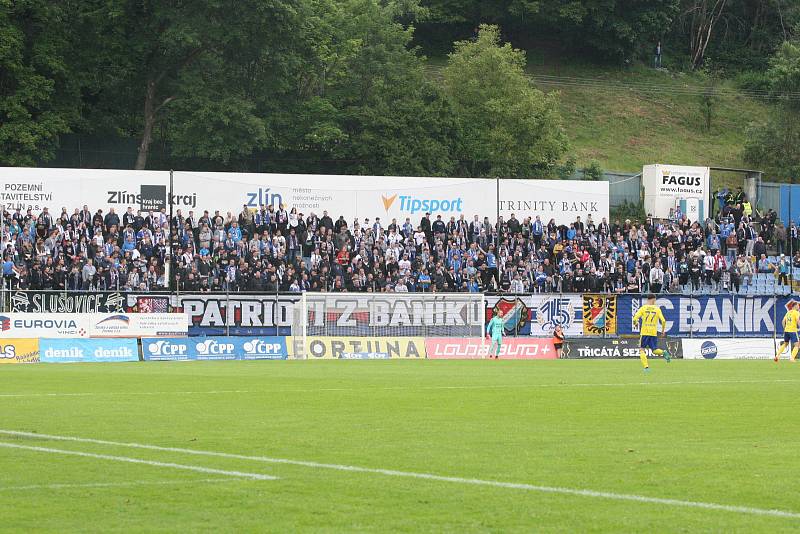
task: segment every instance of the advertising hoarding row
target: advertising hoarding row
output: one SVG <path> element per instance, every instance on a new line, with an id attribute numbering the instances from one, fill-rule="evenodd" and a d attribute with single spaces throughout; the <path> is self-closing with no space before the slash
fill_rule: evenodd
<path id="1" fill-rule="evenodd" d="M 483 314 L 461 295 L 403 294 L 339 294 L 325 294 L 323 312 L 315 313 L 312 304 L 309 326 L 344 336 L 362 336 L 372 328 L 396 327 L 394 334 L 428 337 L 452 337 L 452 329 L 486 324 L 499 309 L 504 312 L 505 335 L 548 337 L 558 325 L 568 337 L 589 336 L 639 335 L 632 318 L 644 301 L 643 295 L 547 294 L 485 296 L 486 308 Z M 80 312 L 107 311 L 102 317 L 151 313 L 183 312 L 188 329 L 177 335 L 204 336 L 225 335 L 264 336 L 291 336 L 296 304 L 302 299 L 300 294 L 233 294 L 186 293 L 178 295 L 139 294 L 129 293 L 16 291 L 11 294 L 12 314 L 0 314 L 0 337 L 91 337 L 92 326 L 79 318 Z M 793 297 L 714 295 L 706 296 L 660 295 L 657 300 L 667 318 L 667 333 L 674 336 L 719 337 L 760 337 L 772 335 L 775 325 L 779 326 Z M 17 313 L 26 313 L 27 328 L 20 330 L 9 320 Z M 161 321 L 147 327 L 163 326 L 161 333 L 178 327 L 181 320 L 176 316 L 168 317 L 170 329 Z M 143 336 L 172 335 L 143 332 Z"/>
<path id="2" fill-rule="evenodd" d="M 307 337 L 304 346 L 302 338 L 280 337 L 146 338 L 141 339 L 141 351 L 144 361 L 197 361 L 306 359 L 311 360 L 435 359 L 454 360 L 485 359 L 490 357 L 491 343 L 488 339 L 474 338 L 358 337 Z M 9 338 L 0 340 L 0 364 L 29 363 L 131 362 L 140 360 L 137 339 L 31 338 Z M 566 340 L 560 356 L 549 338 L 517 338 L 505 339 L 499 355 L 500 359 L 551 360 L 561 357 L 567 359 L 638 359 L 640 350 L 638 338 L 575 338 Z M 668 350 L 674 359 L 708 360 L 723 359 L 773 359 L 781 340 L 761 338 L 737 339 L 727 338 L 678 339 L 669 337 L 659 342 L 659 347 Z M 785 350 L 779 357 L 785 360 L 789 358 L 789 350 Z M 648 358 L 659 358 L 648 349 Z"/>
<path id="3" fill-rule="evenodd" d="M 281 174 L 193 172 L 175 171 L 172 203 L 186 215 L 191 209 L 198 218 L 204 210 L 238 213 L 245 207 L 252 210 L 264 205 L 294 207 L 306 216 L 313 212 L 320 216 L 326 211 L 334 220 L 342 214 L 350 225 L 354 218 L 375 220 L 376 216 L 387 222 L 394 218 L 401 223 L 408 217 L 416 225 L 426 212 L 446 219 L 463 216 L 471 221 L 474 215 L 494 217 L 496 212 L 508 219 L 513 212 L 519 219 L 538 214 L 545 223 L 552 218 L 560 224 L 568 224 L 580 216 L 584 222 L 589 214 L 596 222 L 609 217 L 609 184 L 604 181 L 584 181 L 511 179 L 501 180 L 499 185 L 492 179 Z M 129 206 L 137 210 L 162 206 L 155 186 L 161 186 L 162 195 L 169 196 L 169 172 L 120 170 L 32 168 L 0 168 L 4 178 L 0 191 L 0 203 L 10 210 L 21 207 L 23 212 L 30 206 L 37 214 L 45 206 L 54 212 L 65 206 L 69 211 L 86 203 L 93 213 L 100 207 L 105 215 L 112 206 L 121 215 Z"/>

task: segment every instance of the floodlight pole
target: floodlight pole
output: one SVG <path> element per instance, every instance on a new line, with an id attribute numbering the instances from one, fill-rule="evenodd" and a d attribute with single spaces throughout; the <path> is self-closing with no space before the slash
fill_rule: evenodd
<path id="1" fill-rule="evenodd" d="M 177 284 L 174 275 L 174 261 L 173 238 L 172 234 L 173 216 L 174 192 L 174 171 L 170 169 L 169 191 L 168 196 L 169 210 L 168 233 L 169 258 L 170 258 L 169 266 L 168 289 L 171 291 L 177 291 Z"/>

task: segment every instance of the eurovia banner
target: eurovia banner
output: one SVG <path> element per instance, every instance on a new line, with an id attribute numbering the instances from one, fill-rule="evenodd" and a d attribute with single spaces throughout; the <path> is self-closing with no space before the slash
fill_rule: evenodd
<path id="1" fill-rule="evenodd" d="M 589 336 L 616 335 L 617 331 L 617 307 L 616 296 L 612 296 L 592 294 L 583 296 L 583 327 L 584 335 Z"/>
<path id="2" fill-rule="evenodd" d="M 13 338 L 9 339 L 0 339 L 0 364 L 17 363 L 37 363 L 40 361 L 39 342 L 38 338 Z"/>
<path id="3" fill-rule="evenodd" d="M 304 352 L 307 360 L 334 359 L 422 359 L 426 358 L 425 338 L 421 337 L 337 337 L 316 336 L 306 338 Z M 287 346 L 291 352 L 290 356 L 295 358 L 295 343 L 302 343 L 302 338 L 296 337 L 287 338 Z"/>

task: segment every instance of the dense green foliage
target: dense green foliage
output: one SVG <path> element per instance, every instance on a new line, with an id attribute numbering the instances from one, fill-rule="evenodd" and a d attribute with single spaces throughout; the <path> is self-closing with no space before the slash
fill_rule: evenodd
<path id="1" fill-rule="evenodd" d="M 706 71 L 711 63 L 750 91 L 791 91 L 796 78 L 779 82 L 780 61 L 800 27 L 800 3 L 793 0 L 510 0 L 242 0 L 234 4 L 221 0 L 174 3 L 131 0 L 0 0 L 0 165 L 33 165 L 51 160 L 64 135 L 135 143 L 135 168 L 171 167 L 222 170 L 428 175 L 560 177 L 596 158 L 605 168 L 614 168 L 615 161 L 570 143 L 583 135 L 568 128 L 574 106 L 567 94 L 535 87 L 524 76 L 530 66 L 523 50 L 541 50 L 598 64 L 630 66 L 640 61 L 650 66 L 656 41 L 664 44 L 664 65 L 672 69 Z M 782 108 L 769 123 L 753 127 L 746 157 L 784 176 L 796 171 L 795 163 L 775 160 L 781 146 L 796 145 L 796 133 Z M 700 101 L 707 135 L 719 127 L 720 103 L 709 97 Z M 441 80 L 428 76 L 426 54 L 449 57 Z"/>
<path id="2" fill-rule="evenodd" d="M 794 451 L 800 438 L 796 422 L 797 370 L 786 362 L 709 360 L 653 362 L 651 374 L 643 375 L 638 360 L 499 361 L 333 361 L 134 363 L 0 365 L 0 393 L 3 405 L 2 429 L 262 457 L 258 459 L 214 456 L 3 434 L 0 458 L 3 530 L 9 532 L 499 532 L 795 532 L 800 522 Z M 640 502 L 587 493 L 575 494 L 395 476 L 389 470 L 745 507 L 752 511 L 681 506 L 676 502 Z M 166 463 L 276 476 L 279 480 L 257 480 L 177 469 Z M 51 452 L 42 448 L 161 462 L 161 466 Z M 376 472 L 325 468 L 312 462 L 387 470 Z M 751 508 L 788 511 L 791 515 L 779 517 L 754 513 Z"/>
<path id="3" fill-rule="evenodd" d="M 477 176 L 518 177 L 547 174 L 565 151 L 567 143 L 557 109 L 557 94 L 546 95 L 532 86 L 524 72 L 525 54 L 507 44 L 501 46 L 499 30 L 496 26 L 482 26 L 476 40 L 457 42 L 444 73 L 444 85 L 447 96 L 452 103 L 458 117 L 464 125 L 463 141 L 466 157 L 470 158 L 468 174 Z"/>
<path id="4" fill-rule="evenodd" d="M 793 181 L 800 179 L 800 41 L 784 43 L 773 57 L 767 76 L 772 90 L 778 101 L 778 105 L 764 122 L 751 125 L 745 151 L 745 157 L 748 162 L 766 169 L 776 176 Z"/>

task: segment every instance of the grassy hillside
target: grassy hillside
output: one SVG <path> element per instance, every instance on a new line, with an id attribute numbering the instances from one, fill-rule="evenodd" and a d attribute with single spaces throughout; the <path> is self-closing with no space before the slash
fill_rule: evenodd
<path id="1" fill-rule="evenodd" d="M 654 163 L 743 167 L 742 153 L 746 126 L 767 111 L 769 103 L 740 95 L 729 81 L 717 82 L 713 106 L 711 129 L 706 131 L 702 108 L 702 94 L 709 85 L 703 75 L 657 71 L 640 65 L 625 69 L 555 62 L 529 51 L 529 71 L 535 84 L 545 92 L 559 91 L 561 95 L 562 114 L 571 145 L 571 152 L 577 157 L 579 168 L 596 159 L 605 170 L 640 171 L 643 164 Z M 431 76 L 440 76 L 445 59 L 432 57 L 429 61 Z"/>

